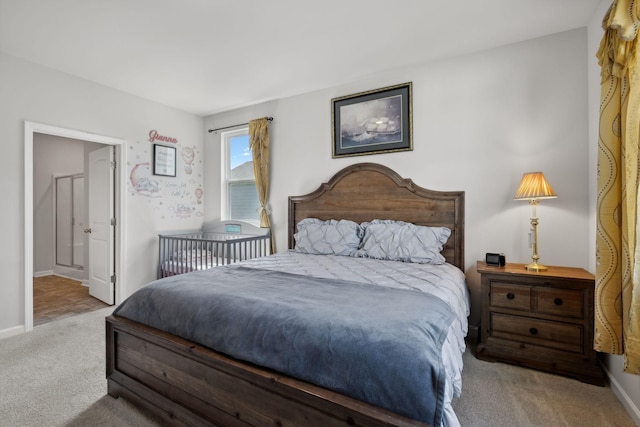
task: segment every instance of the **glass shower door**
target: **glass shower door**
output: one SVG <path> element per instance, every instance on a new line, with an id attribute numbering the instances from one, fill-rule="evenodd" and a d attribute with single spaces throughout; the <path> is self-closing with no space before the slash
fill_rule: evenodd
<path id="1" fill-rule="evenodd" d="M 56 208 L 55 231 L 56 253 L 56 264 L 59 265 L 79 269 L 83 269 L 84 265 L 84 175 L 79 174 L 75 175 L 56 177 Z"/>

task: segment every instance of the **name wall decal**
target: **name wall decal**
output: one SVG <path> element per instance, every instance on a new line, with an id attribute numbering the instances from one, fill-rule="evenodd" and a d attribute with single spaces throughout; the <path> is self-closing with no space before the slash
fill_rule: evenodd
<path id="1" fill-rule="evenodd" d="M 149 140 L 150 142 L 154 142 L 158 141 L 172 143 L 177 144 L 178 140 L 175 138 L 166 136 L 159 134 L 157 130 L 154 129 L 149 131 Z"/>

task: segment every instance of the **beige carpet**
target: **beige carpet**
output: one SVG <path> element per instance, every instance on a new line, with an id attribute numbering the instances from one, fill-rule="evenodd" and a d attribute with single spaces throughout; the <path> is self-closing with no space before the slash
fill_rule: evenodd
<path id="1" fill-rule="evenodd" d="M 113 311 L 112 306 L 96 311 L 48 323 L 34 328 L 33 332 L 0 340 L 0 426 L 22 427 L 41 426 L 66 426 L 143 427 L 156 425 L 122 399 L 114 399 L 106 395 L 104 318 Z"/>
<path id="2" fill-rule="evenodd" d="M 553 427 L 557 426 L 596 427 L 616 426 L 623 427 L 631 427 L 636 426 L 633 421 L 609 387 L 602 387 L 586 384 L 576 380 L 529 369 L 501 363 L 494 363 L 478 360 L 472 354 L 473 348 L 468 348 L 464 356 L 463 387 L 462 396 L 454 401 L 453 406 L 462 426 L 486 427 L 537 426 Z"/>
<path id="3" fill-rule="evenodd" d="M 0 426 L 22 427 L 39 426 L 56 426 L 153 427 L 158 425 L 131 406 L 123 399 L 113 399 L 106 394 L 104 350 L 105 346 L 104 317 L 111 312 L 111 307 L 35 327 L 34 332 L 0 340 Z M 467 350 L 463 378 L 463 395 L 453 403 L 462 426 L 634 426 L 632 421 L 609 388 L 593 386 L 569 379 L 509 365 L 479 361 Z"/>

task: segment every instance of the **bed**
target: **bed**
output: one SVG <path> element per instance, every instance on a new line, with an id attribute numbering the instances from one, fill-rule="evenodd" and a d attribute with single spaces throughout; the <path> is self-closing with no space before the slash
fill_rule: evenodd
<path id="1" fill-rule="evenodd" d="M 113 315 L 106 318 L 108 394 L 115 397 L 123 397 L 157 417 L 165 424 L 243 426 L 255 425 L 382 426 L 427 426 L 429 422 L 353 396 L 339 388 L 324 387 L 304 378 L 230 356 L 227 349 L 216 351 L 197 342 L 119 315 Z M 395 292 L 384 286 L 361 286 L 357 277 L 367 277 L 371 268 L 367 257 L 299 254 L 295 248 L 300 236 L 299 224 L 304 220 L 323 221 L 350 221 L 360 224 L 374 223 L 376 219 L 412 224 L 419 227 L 445 227 L 451 231 L 440 252 L 446 261 L 444 267 L 462 278 L 462 287 L 450 309 L 442 310 L 442 318 L 447 317 L 446 334 L 438 334 L 442 347 L 428 350 L 444 355 L 444 346 L 450 352 L 441 359 L 452 359 L 453 371 L 438 371 L 439 400 L 437 420 L 443 419 L 443 425 L 456 425 L 457 421 L 447 401 L 460 390 L 461 358 L 469 306 L 464 276 L 464 192 L 442 192 L 427 190 L 402 177 L 387 167 L 371 163 L 361 163 L 346 167 L 312 193 L 289 198 L 289 252 L 251 260 L 227 267 L 162 279 L 161 287 L 188 286 L 175 280 L 186 278 L 202 280 L 204 274 L 230 274 L 242 278 L 236 288 L 265 280 L 284 266 L 289 279 L 310 281 L 309 289 L 330 284 L 333 274 L 341 275 L 334 261 L 350 263 L 345 268 L 352 275 L 347 278 L 354 289 L 360 286 L 382 293 L 384 301 L 392 301 L 398 294 L 410 292 L 417 301 L 416 290 Z M 310 267 L 297 261 L 299 257 L 329 262 L 324 278 L 306 274 Z M 397 275 L 415 278 L 431 274 L 401 271 L 387 276 L 393 284 Z M 393 262 L 407 268 L 418 268 L 420 264 Z M 363 305 L 351 304 L 345 312 L 358 311 Z M 294 291 L 279 298 L 299 296 Z M 353 302 L 361 298 L 351 296 L 343 298 Z M 375 356 L 379 351 L 360 351 Z M 252 276 L 256 271 L 260 273 L 260 281 Z M 399 364 L 387 362 L 390 370 Z M 350 262 L 360 263 L 358 268 L 351 267 Z M 410 280 L 405 286 L 418 287 Z M 373 260 L 384 265 L 390 261 Z M 389 393 L 403 397 L 405 393 Z"/>
<path id="2" fill-rule="evenodd" d="M 250 259 L 269 255 L 271 247 L 269 229 L 258 227 L 243 221 L 219 221 L 208 226 L 206 230 L 187 233 L 159 234 L 159 250 L 157 279 L 195 271 L 204 270 L 219 266 L 226 265 Z"/>

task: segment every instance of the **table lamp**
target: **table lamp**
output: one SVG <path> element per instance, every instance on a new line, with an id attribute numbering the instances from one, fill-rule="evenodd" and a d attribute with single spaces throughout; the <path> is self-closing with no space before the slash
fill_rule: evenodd
<path id="1" fill-rule="evenodd" d="M 532 272 L 546 271 L 548 268 L 538 263 L 539 258 L 538 253 L 538 249 L 537 226 L 539 221 L 536 212 L 536 207 L 541 199 L 546 199 L 557 198 L 556 194 L 544 177 L 543 172 L 532 172 L 524 174 L 513 200 L 527 200 L 532 208 L 531 222 L 532 240 L 532 250 L 533 248 L 532 262 L 524 267 Z"/>

